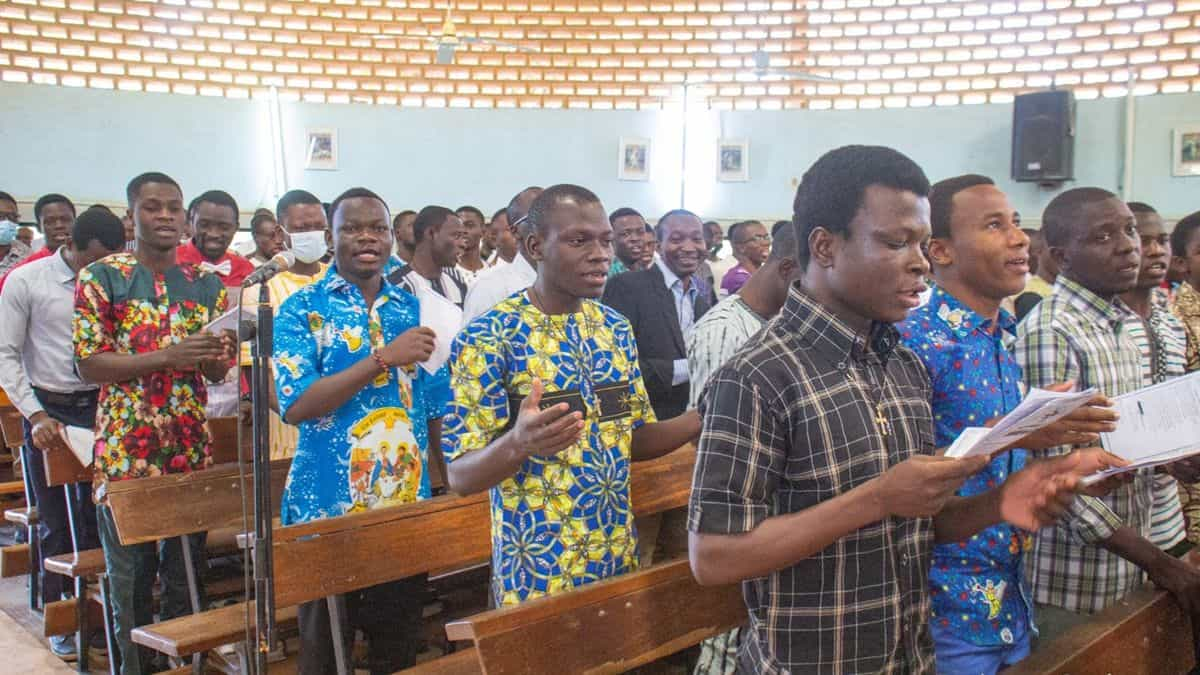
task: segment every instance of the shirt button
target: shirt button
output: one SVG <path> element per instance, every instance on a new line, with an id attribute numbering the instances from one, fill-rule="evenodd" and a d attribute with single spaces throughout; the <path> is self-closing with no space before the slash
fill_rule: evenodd
<path id="1" fill-rule="evenodd" d="M 908 555 L 904 554 L 903 553 L 900 557 L 901 563 L 902 565 L 907 566 L 909 561 Z"/>

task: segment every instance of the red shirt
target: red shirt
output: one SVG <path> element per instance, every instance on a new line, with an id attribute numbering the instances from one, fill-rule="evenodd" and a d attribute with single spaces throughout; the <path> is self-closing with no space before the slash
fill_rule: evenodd
<path id="1" fill-rule="evenodd" d="M 246 258 L 228 251 L 214 263 L 204 256 L 196 247 L 193 242 L 189 241 L 177 247 L 176 254 L 177 264 L 189 263 L 199 265 L 203 271 L 207 271 L 217 275 L 225 287 L 235 287 L 240 286 L 244 279 L 254 271 L 254 267 Z M 228 271 L 223 270 L 228 261 Z"/>
<path id="2" fill-rule="evenodd" d="M 36 260 L 48 257 L 54 253 L 57 249 L 50 249 L 46 247 L 42 247 L 36 252 L 31 254 L 23 260 L 12 267 L 2 276 L 0 276 L 0 291 L 2 291 L 5 282 L 9 273 L 18 268 Z"/>

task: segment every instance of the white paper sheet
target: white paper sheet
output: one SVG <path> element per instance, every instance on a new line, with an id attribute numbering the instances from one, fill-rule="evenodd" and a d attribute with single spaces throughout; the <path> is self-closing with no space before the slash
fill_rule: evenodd
<path id="1" fill-rule="evenodd" d="M 1111 453 L 1129 461 L 1130 466 L 1113 469 L 1089 476 L 1085 483 L 1095 482 L 1108 476 L 1167 463 L 1200 452 L 1200 371 L 1135 391 L 1115 398 L 1115 407 L 1120 417 L 1116 431 L 1100 435 L 1103 447 Z"/>
<path id="2" fill-rule="evenodd" d="M 419 365 L 433 375 L 450 357 L 452 343 L 462 323 L 462 310 L 449 300 L 439 294 L 430 287 L 422 285 L 417 288 L 417 296 L 420 307 L 420 325 L 432 329 L 436 335 L 434 350 L 428 359 Z"/>
<path id="3" fill-rule="evenodd" d="M 234 307 L 205 325 L 203 330 L 207 331 L 215 335 L 219 335 L 225 330 L 230 330 L 236 333 L 238 329 L 238 307 Z"/>
<path id="4" fill-rule="evenodd" d="M 77 426 L 63 425 L 61 433 L 65 443 L 75 456 L 83 467 L 90 466 L 94 460 L 94 453 L 95 435 L 93 430 Z"/>
<path id="5" fill-rule="evenodd" d="M 1055 392 L 1033 388 L 1015 409 L 990 428 L 972 427 L 965 429 L 946 452 L 947 457 L 960 458 L 978 455 L 990 455 L 1018 441 L 1029 434 L 1057 421 L 1084 405 L 1096 395 L 1096 390 L 1092 389 L 1076 392 Z"/>

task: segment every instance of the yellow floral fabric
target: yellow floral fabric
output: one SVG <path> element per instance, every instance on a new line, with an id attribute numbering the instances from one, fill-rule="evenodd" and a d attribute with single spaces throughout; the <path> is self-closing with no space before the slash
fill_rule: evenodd
<path id="1" fill-rule="evenodd" d="M 637 543 L 630 494 L 631 432 L 645 423 L 655 421 L 639 368 L 635 341 L 628 321 L 613 309 L 588 299 L 576 314 L 545 315 L 522 293 L 513 295 L 467 325 L 455 340 L 451 357 L 453 398 L 444 422 L 443 449 L 449 462 L 487 446 L 514 424 L 518 402 L 528 394 L 535 377 L 544 384 L 543 406 L 556 396 L 574 396 L 585 407 L 585 427 L 577 443 L 553 457 L 528 459 L 513 476 L 490 491 L 493 550 L 493 592 L 500 605 L 511 605 L 637 569 Z"/>

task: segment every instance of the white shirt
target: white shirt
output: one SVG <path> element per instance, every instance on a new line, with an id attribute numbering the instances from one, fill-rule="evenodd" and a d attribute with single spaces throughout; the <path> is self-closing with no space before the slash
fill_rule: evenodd
<path id="1" fill-rule="evenodd" d="M 702 392 L 710 377 L 746 343 L 748 339 L 764 327 L 768 321 L 756 313 L 743 301 L 740 295 L 734 294 L 714 306 L 695 324 L 691 337 L 687 341 L 687 350 L 690 375 L 690 387 L 689 408 L 696 408 Z"/>
<path id="2" fill-rule="evenodd" d="M 509 296 L 532 285 L 537 277 L 537 272 L 522 254 L 518 254 L 511 263 L 502 262 L 480 273 L 475 284 L 469 290 L 463 308 L 464 324 L 481 315 Z"/>
<path id="3" fill-rule="evenodd" d="M 34 396 L 33 387 L 60 393 L 69 393 L 97 388 L 79 379 L 74 367 L 73 326 L 76 274 L 66 262 L 61 249 L 54 254 L 17 268 L 9 274 L 0 298 L 0 385 L 24 417 L 28 418 L 44 409 Z"/>
<path id="4" fill-rule="evenodd" d="M 680 328 L 685 341 L 690 338 L 694 322 L 695 302 L 698 292 L 696 275 L 692 275 L 688 289 L 684 289 L 682 281 L 656 253 L 655 262 L 662 274 L 667 288 L 671 291 Z M 672 385 L 677 386 L 689 381 L 688 364 L 687 359 L 674 359 Z"/>
<path id="5" fill-rule="evenodd" d="M 485 260 L 485 266 L 477 271 L 473 271 L 466 268 L 460 264 L 456 264 L 454 268 L 458 275 L 466 284 L 469 288 L 474 285 L 481 274 L 488 269 L 488 265 Z"/>

